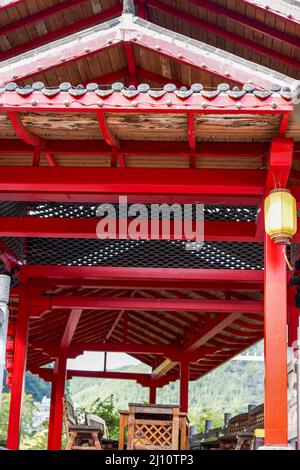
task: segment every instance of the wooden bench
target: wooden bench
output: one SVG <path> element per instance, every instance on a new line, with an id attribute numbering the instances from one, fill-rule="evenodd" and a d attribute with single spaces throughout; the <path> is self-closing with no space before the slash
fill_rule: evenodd
<path id="1" fill-rule="evenodd" d="M 125 436 L 127 430 L 127 450 L 187 450 L 189 444 L 188 440 L 189 434 L 189 421 L 186 413 L 180 413 L 178 406 L 166 405 L 149 405 L 129 404 L 129 411 L 120 411 L 119 450 L 125 450 Z"/>
<path id="2" fill-rule="evenodd" d="M 79 424 L 75 411 L 73 400 L 70 396 L 66 396 L 63 398 L 64 416 L 64 421 L 67 439 L 67 445 L 65 450 L 101 450 L 100 440 L 106 431 L 105 427 L 105 423 L 101 418 L 89 417 L 86 414 L 86 424 Z"/>
<path id="3" fill-rule="evenodd" d="M 240 436 L 244 435 L 248 427 L 249 419 L 249 413 L 242 413 L 231 418 L 225 431 L 224 436 L 220 437 L 220 448 L 224 450 L 240 450 L 243 446 L 244 440 L 244 436 L 242 439 Z"/>
<path id="4" fill-rule="evenodd" d="M 264 412 L 264 405 L 262 404 L 250 409 L 248 413 L 244 413 L 236 416 L 230 419 L 228 426 L 223 437 L 220 438 L 220 447 L 224 450 L 251 450 L 263 445 Z"/>

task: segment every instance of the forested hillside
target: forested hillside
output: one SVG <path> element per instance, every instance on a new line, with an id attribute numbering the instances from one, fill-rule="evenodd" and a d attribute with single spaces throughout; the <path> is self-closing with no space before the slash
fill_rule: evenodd
<path id="1" fill-rule="evenodd" d="M 221 413 L 226 411 L 237 412 L 244 410 L 249 403 L 261 403 L 263 399 L 263 362 L 230 361 L 210 374 L 197 381 L 190 384 L 190 407 L 197 410 L 213 409 Z M 101 397 L 105 398 L 110 395 L 114 395 L 114 401 L 117 408 L 126 408 L 129 402 L 142 402 L 148 400 L 148 390 L 132 381 L 124 381 L 108 379 L 92 379 L 74 378 L 69 385 L 70 392 L 76 402 L 83 406 L 89 406 L 96 398 Z M 158 403 L 178 403 L 179 383 L 174 382 L 162 389 L 158 389 L 157 398 Z M 117 369 L 126 372 L 135 371 L 144 373 L 147 369 L 144 365 L 136 367 L 125 367 Z M 255 348 L 256 353 L 262 349 L 261 344 Z"/>

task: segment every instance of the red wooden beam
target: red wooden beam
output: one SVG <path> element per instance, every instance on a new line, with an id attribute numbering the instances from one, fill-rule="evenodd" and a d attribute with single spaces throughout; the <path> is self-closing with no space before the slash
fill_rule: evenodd
<path id="1" fill-rule="evenodd" d="M 68 25 L 55 31 L 48 33 L 28 41 L 26 41 L 5 51 L 1 51 L 0 58 L 1 60 L 5 60 L 27 51 L 35 49 L 44 44 L 48 44 L 61 38 L 66 37 L 78 31 L 83 30 L 92 26 L 103 22 L 120 14 L 122 10 L 122 6 L 118 4 L 108 9 L 77 22 Z M 70 0 L 66 0 L 65 3 L 68 4 Z"/>
<path id="2" fill-rule="evenodd" d="M 133 46 L 130 42 L 124 42 L 124 48 L 128 67 L 129 75 L 129 85 L 132 85 L 137 86 L 138 83 L 137 78 L 137 73 L 135 57 L 134 53 Z"/>
<path id="3" fill-rule="evenodd" d="M 101 219 L 97 218 L 79 219 L 81 218 L 53 218 L 25 217 L 0 217 L 0 236 L 4 237 L 47 238 L 66 238 L 89 239 L 97 239 L 97 225 Z M 227 241 L 258 242 L 263 241 L 263 235 L 259 236 L 255 235 L 256 226 L 254 222 L 214 221 L 206 221 L 204 225 L 204 239 L 207 241 Z M 152 233 L 151 228 L 151 218 L 147 221 L 148 229 L 145 238 L 143 235 L 138 239 L 150 239 L 189 240 L 183 230 L 180 238 L 176 233 L 174 226 L 174 221 L 170 221 L 170 233 L 165 236 L 162 222 L 159 223 L 159 233 Z M 132 220 L 128 219 L 126 233 L 120 232 L 118 222 L 117 225 L 117 234 L 112 233 L 109 238 L 114 239 L 123 239 L 127 235 L 127 239 L 130 239 L 128 228 Z"/>
<path id="4" fill-rule="evenodd" d="M 74 342 L 68 346 L 68 354 L 73 355 L 80 354 L 85 351 L 117 353 L 138 354 L 149 354 L 153 355 L 178 356 L 181 354 L 181 350 L 179 346 L 160 344 L 146 344 L 130 343 L 94 342 L 88 341 L 90 342 Z M 32 341 L 31 345 L 34 349 L 51 353 L 55 353 L 54 358 L 59 354 L 58 348 L 60 345 L 59 343 L 43 341 Z M 207 348 L 200 349 L 199 354 L 207 353 Z"/>
<path id="5" fill-rule="evenodd" d="M 222 331 L 229 325 L 231 324 L 243 314 L 239 313 L 232 313 L 225 316 L 219 317 L 219 316 L 214 320 L 209 321 L 207 325 L 201 330 L 200 330 L 198 335 L 195 335 L 195 337 L 185 345 L 184 354 L 190 354 L 197 350 L 200 347 L 209 341 Z M 232 308 L 231 312 L 235 311 Z"/>
<path id="6" fill-rule="evenodd" d="M 127 298 L 123 297 L 118 298 L 114 297 L 97 297 L 65 296 L 54 296 L 50 298 L 42 296 L 34 301 L 37 307 L 47 309 L 50 305 L 52 309 L 80 309 L 87 310 L 91 309 L 100 310 L 159 310 L 176 311 L 180 310 L 193 311 L 206 311 L 219 313 L 234 312 L 263 312 L 263 304 L 261 301 L 235 300 L 217 300 L 175 299 L 177 300 L 163 298 L 159 299 L 150 298 L 144 299 L 131 297 Z"/>
<path id="7" fill-rule="evenodd" d="M 202 195 L 252 195 L 264 195 L 264 171 L 256 170 L 210 170 L 150 168 L 145 169 L 137 168 L 81 168 L 79 172 L 77 167 L 12 167 L 8 166 L 1 169 L 0 180 L 0 193 L 1 197 L 12 192 L 16 194 L 21 193 L 26 200 L 26 193 L 36 193 L 40 200 L 47 200 L 44 195 L 54 193 L 57 198 L 59 194 L 72 194 L 83 195 L 88 194 L 95 198 L 96 194 L 144 194 L 169 194 L 186 195 L 197 194 L 200 199 Z"/>
<path id="8" fill-rule="evenodd" d="M 114 320 L 113 324 L 109 330 L 110 331 L 106 334 L 105 341 L 109 341 L 108 340 L 112 335 L 115 329 L 119 323 L 121 319 L 124 314 L 124 311 L 121 311 L 118 315 L 116 319 Z"/>
<path id="9" fill-rule="evenodd" d="M 61 341 L 60 346 L 60 352 L 63 353 L 68 350 L 69 347 L 71 343 L 76 330 L 78 324 L 82 314 L 82 310 L 80 309 L 73 309 L 70 313 L 70 314 L 67 321 Z"/>
<path id="10" fill-rule="evenodd" d="M 221 17 L 225 17 L 230 19 L 237 23 L 255 30 L 261 33 L 281 41 L 292 46 L 300 48 L 300 42 L 298 38 L 292 36 L 285 32 L 280 31 L 254 19 L 219 5 L 206 0 L 191 0 L 191 4 L 192 3 L 204 9 L 212 12 Z M 265 7 L 264 12 L 267 16 L 272 15 L 272 9 L 268 8 L 267 10 Z M 259 9 L 259 6 L 255 4 L 254 6 Z M 271 8 L 273 2 L 271 2 Z M 148 1 L 151 3 L 151 0 Z"/>
<path id="11" fill-rule="evenodd" d="M 201 29 L 205 29 L 234 43 L 242 44 L 241 45 L 258 53 L 298 69 L 300 68 L 300 62 L 287 56 L 270 49 L 239 35 L 223 29 L 213 24 L 197 18 L 156 0 L 148 0 L 148 4 L 168 14 L 195 25 Z"/>
<path id="12" fill-rule="evenodd" d="M 269 143 L 261 143 L 257 142 L 253 143 L 221 142 L 203 142 L 196 143 L 195 156 L 200 157 L 206 156 L 215 157 L 238 157 L 242 159 L 247 158 L 257 158 L 269 152 L 270 148 Z M 126 155 L 135 155 L 139 156 L 144 155 L 174 156 L 175 155 L 184 157 L 189 155 L 189 144 L 184 142 L 148 141 L 122 141 L 122 152 Z M 47 140 L 46 150 L 51 153 L 69 155 L 80 154 L 85 155 L 89 154 L 100 155 L 107 155 L 110 151 L 110 146 L 103 140 Z M 17 139 L 0 139 L 0 154 L 10 155 L 11 154 L 32 154 L 32 147 Z M 298 152 L 300 147 L 295 142 L 295 152 Z"/>
<path id="13" fill-rule="evenodd" d="M 80 288 L 87 289 L 114 289 L 118 292 L 120 290 L 138 290 L 146 291 L 150 290 L 154 291 L 158 289 L 161 290 L 176 291 L 189 290 L 194 291 L 217 290 L 227 292 L 232 296 L 236 295 L 235 290 L 240 291 L 262 291 L 262 287 L 263 278 L 260 283 L 248 283 L 227 281 L 207 282 L 202 282 L 190 280 L 184 281 L 172 280 L 174 281 L 158 280 L 146 280 L 136 279 L 132 280 L 106 279 L 60 279 L 51 278 L 49 279 L 43 279 L 43 282 L 37 282 L 35 278 L 30 281 L 33 286 L 33 295 L 40 294 L 45 291 L 58 287 L 62 287 L 65 289 L 76 289 Z M 11 292 L 14 297 L 19 295 L 18 287 Z M 257 317 L 261 320 L 263 318 Z"/>
<path id="14" fill-rule="evenodd" d="M 149 388 L 149 404 L 156 404 L 156 393 L 157 387 L 152 385 Z"/>
<path id="15" fill-rule="evenodd" d="M 70 369 L 67 372 L 67 379 L 69 380 L 75 377 L 96 378 L 106 379 L 127 380 L 133 380 L 142 385 L 147 386 L 158 387 L 161 385 L 157 382 L 152 386 L 151 374 L 139 373 L 134 372 L 132 373 L 109 371 L 90 371 Z M 53 370 L 44 368 L 36 367 L 31 367 L 30 369 L 31 373 L 39 376 L 47 381 L 53 381 Z M 164 377 L 164 381 L 172 381 L 176 378 L 172 375 L 168 375 Z"/>
<path id="16" fill-rule="evenodd" d="M 253 270 L 217 269 L 201 269 L 167 268 L 106 267 L 98 266 L 61 266 L 25 265 L 22 269 L 23 275 L 29 279 L 39 279 L 52 278 L 59 279 L 85 280 L 89 279 L 93 280 L 122 280 L 165 281 L 171 282 L 178 281 L 182 282 L 197 281 L 201 285 L 202 282 L 222 283 L 231 282 L 245 283 L 245 287 L 249 283 L 256 283 L 260 286 L 264 279 L 263 271 Z"/>
<path id="17" fill-rule="evenodd" d="M 147 0 L 137 0 L 138 8 L 138 13 L 141 18 L 148 20 L 149 14 L 148 9 Z"/>
<path id="18" fill-rule="evenodd" d="M 183 360 L 180 364 L 180 411 L 183 413 L 188 413 L 189 399 L 189 363 Z"/>

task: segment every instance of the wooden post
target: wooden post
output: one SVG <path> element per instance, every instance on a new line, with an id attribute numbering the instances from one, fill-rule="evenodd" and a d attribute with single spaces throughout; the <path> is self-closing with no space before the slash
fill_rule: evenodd
<path id="1" fill-rule="evenodd" d="M 149 404 L 156 404 L 156 386 L 151 385 L 149 388 Z"/>
<path id="2" fill-rule="evenodd" d="M 19 445 L 21 422 L 22 406 L 25 377 L 28 337 L 29 319 L 27 291 L 27 284 L 21 286 L 20 291 L 18 314 L 16 325 L 15 345 L 12 383 L 11 392 L 7 440 L 7 448 L 13 450 L 17 450 Z"/>
<path id="3" fill-rule="evenodd" d="M 282 445 L 286 447 L 288 438 L 287 393 L 287 333 L 286 329 L 287 321 L 287 280 L 286 263 L 284 257 L 285 246 L 275 245 L 269 236 L 265 235 L 265 269 L 264 273 L 265 277 L 264 289 L 265 293 L 265 316 L 264 320 L 265 326 L 265 408 L 265 445 L 270 446 Z"/>
<path id="4" fill-rule="evenodd" d="M 184 361 L 183 360 L 180 364 L 180 411 L 183 412 L 187 413 L 188 411 L 189 386 L 189 363 Z"/>
<path id="5" fill-rule="evenodd" d="M 62 427 L 63 421 L 63 399 L 65 391 L 66 377 L 66 366 L 67 358 L 64 356 L 60 356 L 56 361 L 54 371 L 52 384 L 51 401 L 49 424 L 48 447 L 49 450 L 61 450 Z"/>

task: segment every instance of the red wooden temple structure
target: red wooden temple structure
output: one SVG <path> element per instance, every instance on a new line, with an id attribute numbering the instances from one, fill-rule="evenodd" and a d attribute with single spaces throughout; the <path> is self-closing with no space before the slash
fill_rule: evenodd
<path id="1" fill-rule="evenodd" d="M 156 389 L 180 378 L 180 408 L 188 411 L 188 382 L 198 379 L 265 337 L 265 444 L 287 446 L 287 359 L 286 326 L 288 322 L 289 344 L 295 341 L 299 315 L 294 302 L 294 287 L 290 287 L 283 247 L 275 245 L 265 233 L 263 207 L 264 197 L 277 185 L 289 189 L 300 204 L 300 117 L 297 96 L 300 74 L 300 7 L 296 0 L 272 0 L 268 6 L 261 0 L 138 0 L 121 2 L 117 0 L 0 0 L 0 229 L 3 272 L 10 271 L 21 283 L 11 290 L 9 335 L 12 357 L 8 373 L 11 395 L 7 448 L 18 449 L 24 375 L 27 369 L 52 383 L 48 449 L 61 449 L 62 401 L 66 379 L 81 376 L 135 380 L 150 390 L 150 402 L 155 403 Z M 205 203 L 205 243 L 201 251 L 186 251 L 186 239 L 130 240 L 121 236 L 114 240 L 97 240 L 96 206 L 104 202 L 117 204 L 119 195 L 127 195 L 129 203 Z M 66 361 L 86 351 L 126 352 L 151 367 L 151 374 L 66 371 Z M 297 259 L 300 234 L 296 234 L 287 252 L 292 264 Z M 54 369 L 42 367 L 54 361 Z"/>

